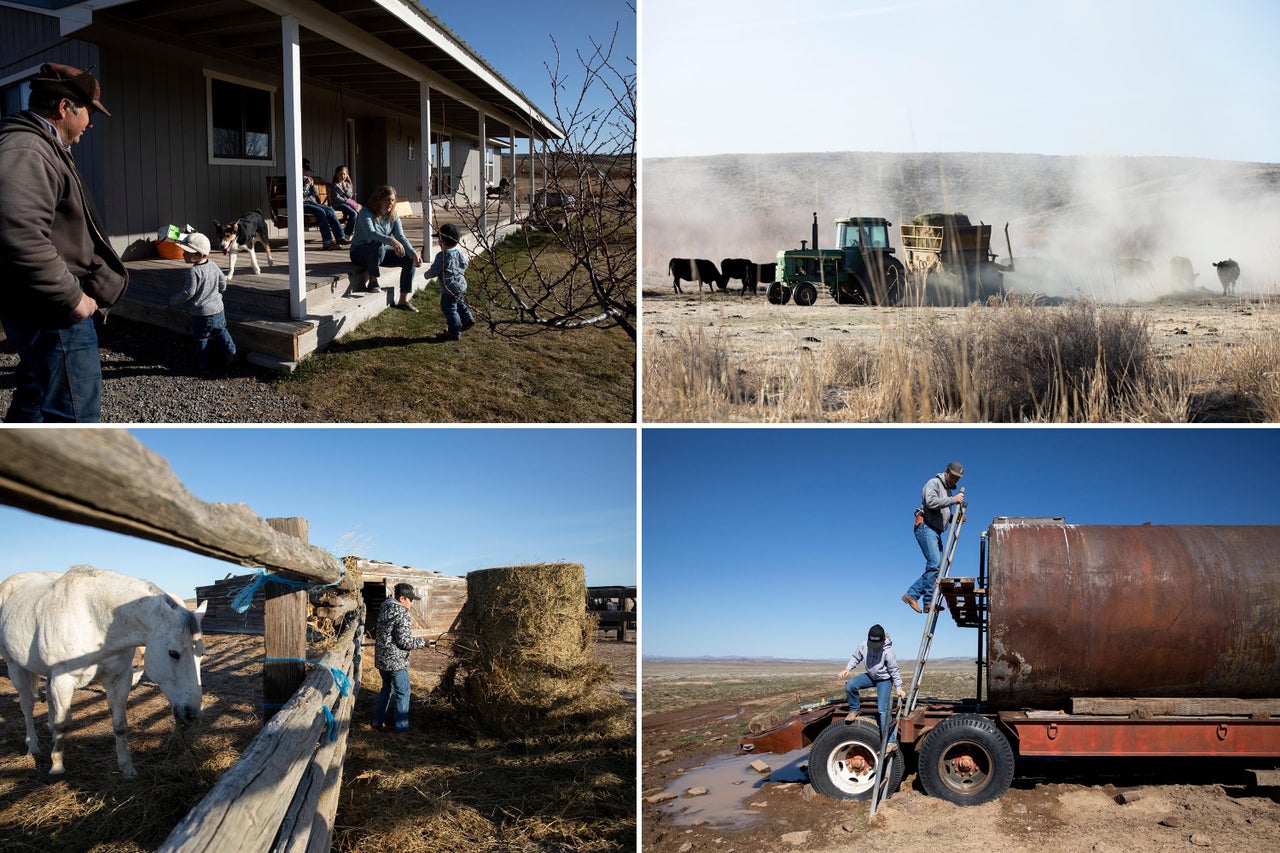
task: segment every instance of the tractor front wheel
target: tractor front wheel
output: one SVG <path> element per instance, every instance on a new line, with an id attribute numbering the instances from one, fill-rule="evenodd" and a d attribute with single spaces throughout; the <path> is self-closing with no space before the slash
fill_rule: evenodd
<path id="1" fill-rule="evenodd" d="M 766 294 L 769 304 L 778 305 L 786 304 L 791 299 L 791 291 L 779 283 L 775 282 L 769 285 Z"/>
<path id="2" fill-rule="evenodd" d="M 802 282 L 795 287 L 794 294 L 794 298 L 797 305 L 806 306 L 810 306 L 815 303 L 818 295 L 816 286 L 809 282 Z"/>

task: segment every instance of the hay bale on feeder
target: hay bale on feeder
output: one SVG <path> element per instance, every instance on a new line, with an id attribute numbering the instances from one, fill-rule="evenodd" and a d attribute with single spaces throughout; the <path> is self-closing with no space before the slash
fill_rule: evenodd
<path id="1" fill-rule="evenodd" d="M 467 574 L 467 596 L 454 649 L 455 661 L 442 677 L 440 691 L 474 727 L 505 736 L 534 737 L 586 724 L 603 709 L 596 691 L 609 669 L 592 658 L 595 618 L 585 611 L 586 589 L 582 565 L 571 562 L 486 569 Z"/>
<path id="2" fill-rule="evenodd" d="M 941 227 L 948 226 L 970 227 L 971 222 L 967 215 L 962 213 L 927 213 L 915 216 L 909 221 L 908 225 Z"/>

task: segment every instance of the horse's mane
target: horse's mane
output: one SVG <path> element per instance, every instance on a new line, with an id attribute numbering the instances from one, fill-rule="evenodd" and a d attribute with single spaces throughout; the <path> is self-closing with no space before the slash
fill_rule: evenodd
<path id="1" fill-rule="evenodd" d="M 194 614 L 171 594 L 152 582 L 129 576 L 122 576 L 134 581 L 147 590 L 148 594 L 162 598 L 170 607 L 185 619 L 185 625 L 193 638 L 201 634 L 199 623 Z M 118 573 L 104 570 L 85 564 L 72 566 L 67 573 L 74 572 L 87 576 L 100 577 L 123 577 Z"/>

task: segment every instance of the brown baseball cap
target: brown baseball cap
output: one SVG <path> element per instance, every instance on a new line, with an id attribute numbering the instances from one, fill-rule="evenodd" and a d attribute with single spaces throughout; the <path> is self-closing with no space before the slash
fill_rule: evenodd
<path id="1" fill-rule="evenodd" d="M 57 63 L 46 63 L 41 66 L 39 74 L 31 80 L 32 93 L 50 94 L 68 98 L 78 103 L 86 105 L 105 115 L 110 116 L 109 112 L 100 101 L 101 87 L 95 76 L 89 71 L 83 71 L 74 67 Z"/>

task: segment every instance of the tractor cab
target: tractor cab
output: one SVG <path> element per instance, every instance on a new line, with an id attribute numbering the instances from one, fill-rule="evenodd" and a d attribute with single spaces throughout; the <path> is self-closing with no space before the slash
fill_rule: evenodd
<path id="1" fill-rule="evenodd" d="M 889 239 L 889 228 L 891 223 L 882 218 L 861 217 L 837 220 L 837 247 L 846 252 L 867 249 L 886 250 L 892 254 Z"/>

